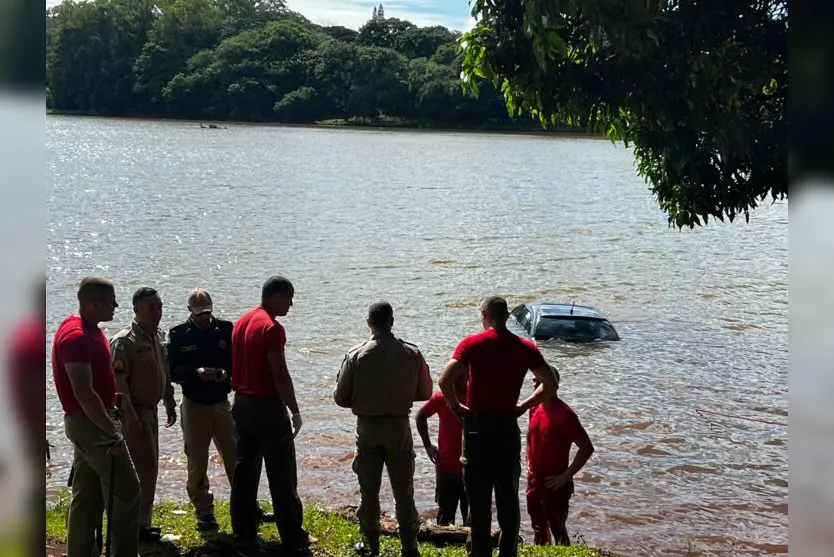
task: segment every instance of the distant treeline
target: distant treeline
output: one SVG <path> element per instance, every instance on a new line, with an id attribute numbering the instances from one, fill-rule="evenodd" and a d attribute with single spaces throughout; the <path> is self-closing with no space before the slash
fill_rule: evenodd
<path id="1" fill-rule="evenodd" d="M 307 123 L 330 120 L 370 123 L 385 122 L 434 127 L 537 129 L 538 124 L 527 118 L 509 118 L 502 96 L 484 82 L 478 96 L 462 91 L 460 57 L 455 44 L 461 33 L 440 26 L 418 27 L 409 22 L 385 16 L 383 5 L 375 8 L 369 21 L 358 31 L 339 26 L 320 26 L 287 9 L 284 0 L 93 0 L 78 2 L 68 1 L 47 10 L 47 106 L 54 111 L 114 116 L 158 116 L 175 118 Z"/>

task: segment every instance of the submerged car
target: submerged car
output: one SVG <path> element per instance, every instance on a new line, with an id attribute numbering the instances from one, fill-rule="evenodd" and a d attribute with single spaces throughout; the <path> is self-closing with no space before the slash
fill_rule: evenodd
<path id="1" fill-rule="evenodd" d="M 619 341 L 619 335 L 607 318 L 598 310 L 592 307 L 580 305 L 543 302 L 528 302 L 518 306 L 511 312 L 509 320 L 515 321 L 528 337 L 534 340 L 558 340 L 570 342 Z"/>

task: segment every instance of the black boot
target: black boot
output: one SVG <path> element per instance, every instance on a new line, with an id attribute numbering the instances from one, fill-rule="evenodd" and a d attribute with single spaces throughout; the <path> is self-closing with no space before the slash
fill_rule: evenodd
<path id="1" fill-rule="evenodd" d="M 356 543 L 354 547 L 356 553 L 365 557 L 379 557 L 380 553 L 379 547 L 378 543 L 374 544 L 364 541 L 359 541 L 361 542 Z"/>

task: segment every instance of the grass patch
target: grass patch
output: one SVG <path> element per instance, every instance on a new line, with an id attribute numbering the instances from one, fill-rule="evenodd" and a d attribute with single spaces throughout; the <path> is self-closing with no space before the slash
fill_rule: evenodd
<path id="1" fill-rule="evenodd" d="M 236 554 L 231 539 L 231 525 L 228 502 L 215 502 L 216 518 L 220 528 L 219 533 L 204 536 L 196 530 L 196 519 L 189 504 L 162 502 L 154 507 L 154 523 L 161 527 L 163 534 L 172 534 L 180 537 L 175 542 L 141 543 L 140 551 L 142 556 L 175 557 L 231 556 Z M 304 527 L 320 541 L 311 548 L 315 557 L 353 556 L 353 543 L 360 539 L 358 526 L 344 518 L 327 512 L 321 505 L 310 505 L 305 508 Z M 54 504 L 47 509 L 46 518 L 47 541 L 53 544 L 61 544 L 66 542 L 66 518 L 69 506 L 69 494 L 62 490 Z M 609 553 L 579 545 L 568 547 L 538 547 L 530 545 L 521 545 L 518 554 L 524 557 L 616 557 Z M 421 543 L 419 549 L 423 557 L 466 557 L 465 547 L 459 545 L 442 547 Z M 279 555 L 278 534 L 274 524 L 262 524 L 260 530 L 264 552 Z M 397 539 L 383 536 L 381 540 L 381 556 L 386 557 L 396 557 L 400 555 L 400 545 Z"/>

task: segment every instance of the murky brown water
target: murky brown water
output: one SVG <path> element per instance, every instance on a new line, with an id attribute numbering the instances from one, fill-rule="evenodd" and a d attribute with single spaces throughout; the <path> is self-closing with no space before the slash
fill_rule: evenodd
<path id="1" fill-rule="evenodd" d="M 227 130 L 202 130 L 195 124 L 48 117 L 47 264 L 50 336 L 58 322 L 75 308 L 74 286 L 84 274 L 101 273 L 116 281 L 122 306 L 107 332 L 113 333 L 130 319 L 129 296 L 145 283 L 161 290 L 166 304 L 165 327 L 184 318 L 185 297 L 191 288 L 204 285 L 213 295 L 219 314 L 232 319 L 256 303 L 263 278 L 278 271 L 293 279 L 297 289 L 295 307 L 283 322 L 288 332 L 288 358 L 306 421 L 297 443 L 302 497 L 334 504 L 356 503 L 358 492 L 350 466 L 353 419 L 331 401 L 334 379 L 345 350 L 365 337 L 364 313 L 369 303 L 384 297 L 395 306 L 397 334 L 420 345 L 436 377 L 460 337 L 478 330 L 477 299 L 498 292 L 514 301 L 541 299 L 591 304 L 609 314 L 623 340 L 606 346 L 543 346 L 547 356 L 563 372 L 563 397 L 575 408 L 598 448 L 578 481 L 569 528 L 589 543 L 629 555 L 682 554 L 688 545 L 709 554 L 755 555 L 787 552 L 787 428 L 696 413 L 696 408 L 787 422 L 788 241 L 787 204 L 764 205 L 747 224 L 713 225 L 695 232 L 670 230 L 642 180 L 634 174 L 631 153 L 606 141 L 489 135 L 345 131 L 235 126 Z M 162 432 L 160 497 L 185 499 L 185 470 L 179 426 Z M 61 412 L 50 381 L 47 397 L 49 438 L 54 444 L 51 486 L 64 484 L 71 454 L 62 432 Z M 433 516 L 433 472 L 423 452 L 417 458 L 418 506 L 425 517 Z M 221 465 L 211 464 L 212 486 L 221 498 L 229 494 Z M 394 509 L 389 488 L 383 488 L 383 507 Z"/>

